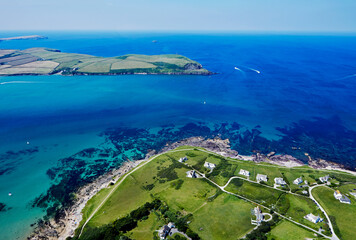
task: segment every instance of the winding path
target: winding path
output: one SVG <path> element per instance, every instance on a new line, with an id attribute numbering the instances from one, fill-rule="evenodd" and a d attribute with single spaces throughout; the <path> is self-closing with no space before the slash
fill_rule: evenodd
<path id="1" fill-rule="evenodd" d="M 331 239 L 334 240 L 339 240 L 339 239 L 335 233 L 333 228 L 332 224 L 328 215 L 324 209 L 322 207 L 316 200 L 313 196 L 312 193 L 312 189 L 314 189 L 316 187 L 325 186 L 325 184 L 321 184 L 323 185 L 317 185 L 310 187 L 309 188 L 309 193 L 310 197 L 316 204 L 324 214 L 326 217 L 327 218 L 329 227 L 332 234 L 332 235 Z"/>

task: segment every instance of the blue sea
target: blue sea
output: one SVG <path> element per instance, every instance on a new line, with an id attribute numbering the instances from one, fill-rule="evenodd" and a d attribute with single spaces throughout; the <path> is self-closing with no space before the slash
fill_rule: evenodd
<path id="1" fill-rule="evenodd" d="M 108 32 L 2 32 L 1 37 L 35 34 L 49 36 L 44 40 L 24 40 L 0 42 L 0 49 L 24 49 L 34 47 L 45 47 L 58 49 L 62 51 L 109 57 L 132 53 L 141 54 L 180 54 L 199 62 L 207 69 L 217 74 L 209 76 L 129 75 L 111 76 L 24 76 L 0 77 L 0 202 L 7 206 L 0 213 L 0 239 L 24 239 L 32 230 L 31 225 L 46 215 L 53 202 L 66 201 L 48 190 L 55 185 L 60 185 L 66 175 L 74 174 L 72 168 L 80 167 L 83 182 L 89 182 L 99 175 L 128 159 L 140 158 L 150 149 L 158 150 L 167 142 L 194 135 L 229 137 L 234 148 L 244 154 L 273 151 L 301 156 L 307 151 L 315 158 L 322 158 L 344 164 L 350 168 L 355 168 L 356 137 L 356 36 L 323 35 L 229 34 L 122 33 Z M 291 147 L 301 147 L 301 152 L 293 152 Z"/>

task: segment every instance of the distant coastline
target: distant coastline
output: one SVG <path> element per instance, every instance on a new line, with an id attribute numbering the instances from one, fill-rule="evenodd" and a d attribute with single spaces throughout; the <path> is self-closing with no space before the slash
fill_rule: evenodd
<path id="1" fill-rule="evenodd" d="M 47 39 L 49 38 L 44 36 L 38 35 L 27 35 L 29 36 L 24 36 L 12 37 L 4 38 L 0 38 L 0 41 L 4 41 L 17 40 L 34 40 Z"/>
<path id="2" fill-rule="evenodd" d="M 114 57 L 99 57 L 85 54 L 67 53 L 62 52 L 56 49 L 42 48 L 31 48 L 26 50 L 0 49 L 0 76 L 37 75 L 51 75 L 55 74 L 64 75 L 114 75 L 137 74 L 154 74 L 177 75 L 211 75 L 212 73 L 206 69 L 199 63 L 184 56 L 176 54 L 148 55 L 134 54 L 130 54 Z"/>

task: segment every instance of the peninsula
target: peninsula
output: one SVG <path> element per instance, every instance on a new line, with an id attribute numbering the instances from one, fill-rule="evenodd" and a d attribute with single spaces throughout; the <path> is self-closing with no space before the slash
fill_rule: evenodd
<path id="1" fill-rule="evenodd" d="M 31 35 L 27 36 L 23 36 L 13 37 L 4 38 L 0 38 L 0 41 L 4 41 L 17 40 L 32 40 L 47 39 L 47 37 L 38 35 Z"/>
<path id="2" fill-rule="evenodd" d="M 132 74 L 174 74 L 179 75 L 183 74 L 188 75 L 209 75 L 213 73 L 203 68 L 201 64 L 186 57 L 177 54 L 149 55 L 131 54 L 115 57 L 99 57 L 85 54 L 65 53 L 55 49 L 43 48 L 31 48 L 24 50 L 0 50 L 0 76 L 23 75 L 50 75 L 54 74 L 69 75 L 109 75 Z"/>

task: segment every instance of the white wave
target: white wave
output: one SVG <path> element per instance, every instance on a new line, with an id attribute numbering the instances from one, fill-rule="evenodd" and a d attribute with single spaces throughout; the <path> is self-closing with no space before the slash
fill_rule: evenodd
<path id="1" fill-rule="evenodd" d="M 11 81 L 9 82 L 0 82 L 0 85 L 11 84 L 24 84 L 31 83 L 35 83 L 37 82 L 25 81 Z"/>

